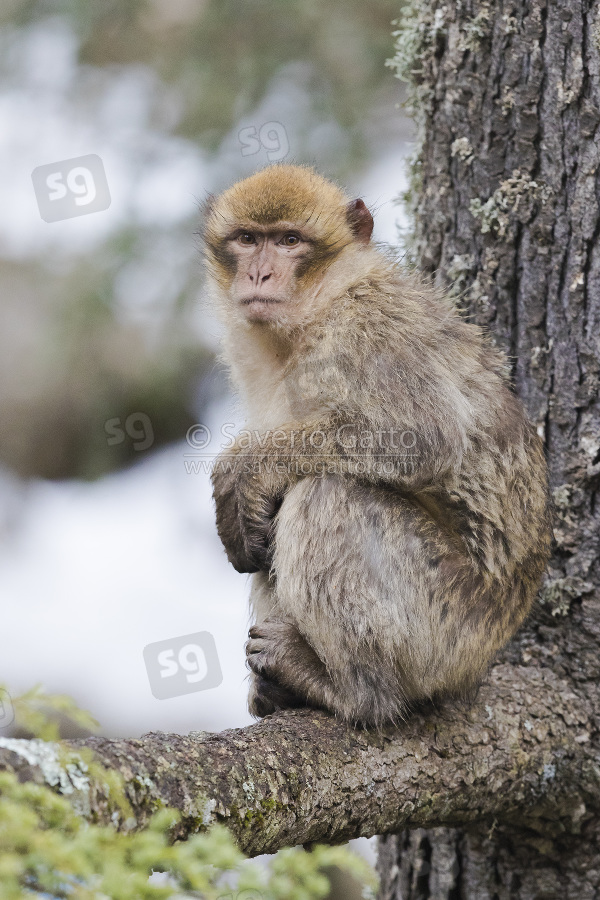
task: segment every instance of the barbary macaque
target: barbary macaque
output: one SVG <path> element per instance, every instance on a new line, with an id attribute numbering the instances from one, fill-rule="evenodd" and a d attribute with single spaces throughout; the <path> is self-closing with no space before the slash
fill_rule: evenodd
<path id="1" fill-rule="evenodd" d="M 230 561 L 239 572 L 253 573 L 251 603 L 255 620 L 246 649 L 251 678 L 249 710 L 258 717 L 286 707 L 310 706 L 328 710 L 350 723 L 376 727 L 400 721 L 417 701 L 472 695 L 497 650 L 510 639 L 531 608 L 549 553 L 551 532 L 544 448 L 508 381 L 504 359 L 478 327 L 465 321 L 446 297 L 371 243 L 373 218 L 362 200 L 350 201 L 338 187 L 309 168 L 275 164 L 238 183 L 208 204 L 204 234 L 207 267 L 216 304 L 225 327 L 224 356 L 248 410 L 247 426 L 216 460 L 213 476 L 218 531 Z"/>

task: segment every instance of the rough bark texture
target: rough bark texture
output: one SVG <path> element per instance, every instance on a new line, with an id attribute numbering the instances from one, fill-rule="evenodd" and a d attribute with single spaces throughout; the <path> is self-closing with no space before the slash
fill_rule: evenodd
<path id="1" fill-rule="evenodd" d="M 371 733 L 348 728 L 323 713 L 303 710 L 280 713 L 250 727 L 216 734 L 194 733 L 187 736 L 157 733 L 135 740 L 93 738 L 69 743 L 70 755 L 61 757 L 55 744 L 0 738 L 0 768 L 15 771 L 21 779 L 50 784 L 70 798 L 77 810 L 92 822 L 112 822 L 123 829 L 143 828 L 152 812 L 164 805 L 178 808 L 184 815 L 176 836 L 184 837 L 218 821 L 232 830 L 244 852 L 254 855 L 305 842 L 341 842 L 357 836 L 396 832 L 403 827 L 420 828 L 473 824 L 483 836 L 502 827 L 526 829 L 530 845 L 544 848 L 554 836 L 579 834 L 600 807 L 600 774 L 588 739 L 593 726 L 586 711 L 590 701 L 573 693 L 566 679 L 547 669 L 500 665 L 495 668 L 473 707 L 448 709 L 413 717 L 402 729 Z M 121 774 L 131 810 L 126 810 L 109 791 L 100 772 L 90 773 L 77 757 L 82 747 L 91 748 L 98 763 Z"/>
<path id="2" fill-rule="evenodd" d="M 412 200 L 416 219 L 415 258 L 439 282 L 462 292 L 462 303 L 477 323 L 489 327 L 510 356 L 516 388 L 547 446 L 556 515 L 556 546 L 540 601 L 527 627 L 502 656 L 506 665 L 525 665 L 530 678 L 552 674 L 565 681 L 589 713 L 589 752 L 600 760 L 599 714 L 600 634 L 600 408 L 598 396 L 600 363 L 600 5 L 586 0 L 524 0 L 492 2 L 419 0 L 401 23 L 396 64 L 413 85 L 413 100 L 422 125 L 422 149 L 414 171 Z M 382 897 L 386 900 L 509 900 L 600 897 L 599 821 L 584 813 L 578 837 L 542 830 L 534 842 L 519 825 L 424 831 L 381 839 Z M 524 717 L 538 699 L 533 691 L 521 710 Z M 515 668 L 517 683 L 524 676 Z"/>

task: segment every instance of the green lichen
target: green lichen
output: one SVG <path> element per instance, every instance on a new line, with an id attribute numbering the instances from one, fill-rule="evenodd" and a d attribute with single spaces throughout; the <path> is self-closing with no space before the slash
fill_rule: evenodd
<path id="1" fill-rule="evenodd" d="M 599 6 L 595 22 L 592 26 L 591 33 L 593 43 L 597 51 L 600 52 L 600 8 Z"/>
<path id="2" fill-rule="evenodd" d="M 531 366 L 533 370 L 540 367 L 544 356 L 546 356 L 552 350 L 553 344 L 553 339 L 551 339 L 546 347 L 538 346 L 534 346 L 531 350 Z"/>
<path id="3" fill-rule="evenodd" d="M 593 461 L 595 461 L 600 453 L 600 437 L 596 434 L 583 434 L 580 438 L 580 445 L 585 454 Z"/>
<path id="4" fill-rule="evenodd" d="M 392 22 L 398 28 L 393 32 L 394 42 L 394 56 L 385 63 L 394 70 L 397 77 L 409 86 L 408 98 L 405 105 L 416 118 L 420 118 L 424 107 L 431 98 L 431 88 L 427 83 L 426 74 L 429 62 L 432 60 L 438 38 L 446 34 L 447 28 L 446 14 L 447 10 L 445 6 L 432 10 L 429 5 L 415 0 L 410 0 L 403 8 L 402 17 Z"/>
<path id="5" fill-rule="evenodd" d="M 540 593 L 540 600 L 543 605 L 550 607 L 551 615 L 555 617 L 564 617 L 568 615 L 573 601 L 578 599 L 585 594 L 589 593 L 594 589 L 592 585 L 575 576 L 568 576 L 563 578 L 547 578 Z"/>
<path id="6" fill-rule="evenodd" d="M 456 156 L 468 165 L 472 162 L 474 154 L 472 146 L 468 138 L 464 137 L 455 140 L 451 146 L 451 156 L 456 158 Z"/>
<path id="7" fill-rule="evenodd" d="M 567 483 L 555 488 L 552 493 L 553 502 L 558 509 L 566 509 L 570 506 L 572 491 L 572 486 Z"/>
<path id="8" fill-rule="evenodd" d="M 246 808 L 243 814 L 240 808 L 236 805 L 232 804 L 229 808 L 230 816 L 235 823 L 245 829 L 255 829 L 264 827 L 268 820 L 272 818 L 273 814 L 286 810 L 286 805 L 272 798 L 259 799 L 258 808 Z"/>
<path id="9" fill-rule="evenodd" d="M 488 291 L 484 283 L 486 279 L 485 273 L 478 272 L 476 277 L 468 292 L 469 305 L 483 313 L 487 313 L 490 305 Z"/>
<path id="10" fill-rule="evenodd" d="M 475 267 L 475 262 L 474 257 L 470 254 L 456 254 L 452 259 L 447 270 L 447 276 L 451 286 L 449 290 L 451 296 L 458 296 L 463 293 L 466 288 L 469 274 L 473 272 Z"/>
<path id="11" fill-rule="evenodd" d="M 472 199 L 469 208 L 472 215 L 480 221 L 482 234 L 490 233 L 499 238 L 505 237 L 513 218 L 517 216 L 527 219 L 532 215 L 535 205 L 539 204 L 544 205 L 551 196 L 551 190 L 548 186 L 533 180 L 516 168 L 510 177 L 502 182 L 487 201 L 483 202 L 478 198 Z"/>
<path id="12" fill-rule="evenodd" d="M 507 35 L 518 32 L 518 22 L 517 18 L 509 14 L 504 14 L 501 18 L 504 28 L 504 33 Z"/>
<path id="13" fill-rule="evenodd" d="M 419 198 L 421 194 L 423 182 L 422 169 L 421 143 L 419 141 L 415 150 L 406 160 L 407 188 L 401 193 L 398 201 L 403 208 L 410 224 L 406 230 L 398 230 L 399 243 L 404 256 L 404 263 L 409 267 L 417 265 L 417 255 L 414 243 L 414 224 Z"/>
<path id="14" fill-rule="evenodd" d="M 490 29 L 490 12 L 488 4 L 484 4 L 478 14 L 464 24 L 461 30 L 461 38 L 460 43 L 461 49 L 475 52 L 484 38 L 489 35 Z"/>
<path id="15" fill-rule="evenodd" d="M 402 17 L 394 21 L 394 55 L 386 63 L 394 72 L 397 78 L 407 84 L 407 94 L 404 106 L 417 125 L 417 133 L 414 152 L 407 162 L 408 186 L 400 198 L 410 222 L 414 223 L 417 203 L 422 189 L 422 152 L 424 121 L 433 99 L 430 71 L 434 64 L 436 47 L 439 41 L 445 39 L 448 28 L 446 6 L 433 10 L 430 5 L 414 0 L 408 0 L 402 11 Z M 413 227 L 398 236 L 408 265 L 415 264 L 417 255 L 412 238 L 414 231 Z"/>
<path id="16" fill-rule="evenodd" d="M 504 84 L 502 91 L 502 96 L 499 102 L 501 109 L 503 115 L 508 115 L 515 105 L 516 100 L 512 89 L 508 86 Z"/>

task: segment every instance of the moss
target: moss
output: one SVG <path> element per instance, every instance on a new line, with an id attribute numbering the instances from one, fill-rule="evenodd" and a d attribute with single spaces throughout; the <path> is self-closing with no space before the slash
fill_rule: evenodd
<path id="1" fill-rule="evenodd" d="M 229 807 L 230 817 L 243 828 L 251 828 L 253 831 L 267 824 L 270 819 L 272 819 L 274 813 L 283 812 L 287 808 L 285 804 L 273 798 L 268 798 L 259 800 L 259 808 L 255 809 L 247 808 L 242 816 L 239 806 L 233 805 Z"/>
<path id="2" fill-rule="evenodd" d="M 164 809 L 154 816 L 143 833 L 121 834 L 111 828 L 88 824 L 75 814 L 69 801 L 44 786 L 29 783 L 21 784 L 15 775 L 1 771 L 0 776 L 0 896 L 5 900 L 21 900 L 26 896 L 67 896 L 75 900 L 101 896 L 124 900 L 161 900 L 192 895 L 214 900 L 224 896 L 224 884 L 234 884 L 238 896 L 261 896 L 263 900 L 316 899 L 330 895 L 326 869 L 334 865 L 350 873 L 373 892 L 377 884 L 374 874 L 366 864 L 344 848 L 316 847 L 309 853 L 299 848 L 283 851 L 273 858 L 270 869 L 246 863 L 231 834 L 221 826 L 215 826 L 204 834 L 196 834 L 184 842 L 173 842 L 172 837 L 181 817 L 176 811 Z M 168 883 L 148 882 L 150 870 L 170 873 Z M 276 801 L 265 801 L 270 808 Z M 31 752 L 39 753 L 37 746 Z"/>

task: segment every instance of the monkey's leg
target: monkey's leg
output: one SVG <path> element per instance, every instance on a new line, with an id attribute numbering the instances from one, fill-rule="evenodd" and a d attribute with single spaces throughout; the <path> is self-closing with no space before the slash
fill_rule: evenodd
<path id="1" fill-rule="evenodd" d="M 256 672 L 304 698 L 308 705 L 326 708 L 348 721 L 375 724 L 397 721 L 406 714 L 410 701 L 434 696 L 447 686 L 461 666 L 473 665 L 472 645 L 479 639 L 474 629 L 461 630 L 457 609 L 461 599 L 451 596 L 447 579 L 439 576 L 439 560 L 457 553 L 427 514 L 396 492 L 377 487 L 369 487 L 340 476 L 329 475 L 320 479 L 305 478 L 289 490 L 279 513 L 276 525 L 272 606 L 252 631 L 247 647 L 248 665 Z"/>
<path id="2" fill-rule="evenodd" d="M 394 618 L 395 600 L 385 596 L 384 581 L 389 571 L 376 544 L 380 536 L 373 533 L 373 516 L 381 517 L 376 504 L 380 498 L 369 495 L 370 501 L 365 507 L 364 490 L 335 475 L 319 479 L 304 479 L 289 491 L 277 518 L 274 563 L 275 578 L 252 589 L 256 620 L 246 647 L 248 665 L 257 676 L 287 689 L 311 706 L 329 709 L 349 721 L 377 722 L 401 716 L 407 703 L 385 645 L 391 631 L 399 631 Z M 251 702 L 251 711 L 260 716 L 262 703 Z"/>
<path id="3" fill-rule="evenodd" d="M 293 623 L 267 618 L 259 625 L 252 626 L 249 631 L 249 640 L 246 645 L 247 662 L 255 676 L 249 701 L 249 708 L 252 713 L 261 717 L 277 709 L 298 707 L 307 705 L 307 701 L 312 701 L 312 705 L 331 708 L 333 688 L 323 663 L 309 645 Z"/>
<path id="4" fill-rule="evenodd" d="M 254 715 L 262 717 L 280 709 L 307 706 L 328 710 L 353 723 L 380 724 L 402 717 L 406 708 L 406 699 L 396 682 L 385 691 L 384 684 L 395 680 L 386 675 L 383 664 L 369 673 L 368 666 L 361 668 L 360 661 L 341 667 L 335 678 L 331 677 L 323 661 L 315 652 L 295 624 L 267 618 L 263 623 L 251 627 L 246 648 L 247 662 L 253 673 L 253 681 L 249 697 L 249 710 Z"/>

